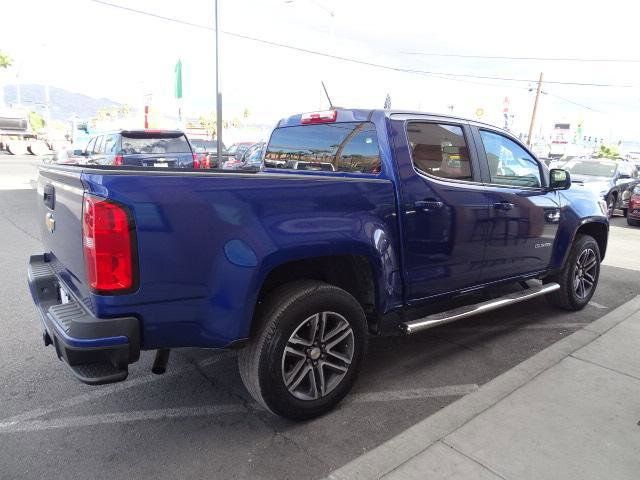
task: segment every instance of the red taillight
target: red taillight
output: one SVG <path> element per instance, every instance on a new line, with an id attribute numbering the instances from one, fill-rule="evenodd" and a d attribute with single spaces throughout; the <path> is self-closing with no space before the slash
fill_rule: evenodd
<path id="1" fill-rule="evenodd" d="M 337 110 L 329 110 L 327 111 L 314 112 L 303 114 L 301 117 L 301 124 L 309 124 L 326 123 L 335 122 L 337 117 Z"/>
<path id="2" fill-rule="evenodd" d="M 122 166 L 123 164 L 123 156 L 121 155 L 116 155 L 114 159 L 114 165 L 117 166 Z"/>
<path id="3" fill-rule="evenodd" d="M 134 263 L 133 227 L 125 208 L 115 203 L 100 198 L 85 194 L 84 198 L 82 231 L 84 256 L 87 279 L 92 290 L 100 294 L 126 291 L 134 288 L 136 267 Z"/>

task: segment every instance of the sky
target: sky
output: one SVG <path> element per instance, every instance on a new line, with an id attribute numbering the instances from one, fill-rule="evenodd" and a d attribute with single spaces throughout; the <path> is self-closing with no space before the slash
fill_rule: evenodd
<path id="1" fill-rule="evenodd" d="M 539 74 L 545 73 L 537 126 L 538 130 L 558 121 L 584 122 L 585 133 L 616 138 L 640 138 L 637 125 L 640 114 L 640 56 L 637 37 L 637 20 L 640 9 L 633 2 L 612 0 L 605 4 L 580 1 L 507 2 L 494 0 L 433 2 L 398 0 L 391 2 L 368 0 L 219 0 L 220 49 L 220 73 L 224 118 L 238 117 L 246 107 L 254 122 L 272 124 L 288 114 L 328 108 L 320 82 L 324 81 L 335 105 L 358 108 L 382 108 L 387 93 L 392 99 L 392 108 L 454 113 L 502 125 L 504 101 L 508 97 L 513 131 L 527 131 Z M 43 83 L 140 107 L 146 94 L 152 94 L 154 104 L 165 110 L 176 109 L 173 93 L 173 68 L 179 57 L 183 64 L 184 111 L 192 117 L 215 110 L 214 31 L 170 22 L 86 0 L 22 0 L 5 6 L 0 34 L 0 49 L 14 57 L 15 66 L 2 74 L 4 84 L 14 83 L 17 74 L 22 83 Z M 149 0 L 105 0 L 112 3 L 212 28 L 215 3 L 211 0 L 184 0 L 180 2 Z M 387 70 L 242 39 L 222 32 L 244 35 L 300 48 L 392 67 Z M 467 58 L 461 56 L 572 58 L 611 60 L 628 59 L 636 62 L 590 62 L 485 58 Z M 628 88 L 564 85 L 555 82 L 615 84 Z M 525 81 L 507 81 L 474 77 L 516 78 Z M 392 68 L 415 71 L 408 74 Z"/>

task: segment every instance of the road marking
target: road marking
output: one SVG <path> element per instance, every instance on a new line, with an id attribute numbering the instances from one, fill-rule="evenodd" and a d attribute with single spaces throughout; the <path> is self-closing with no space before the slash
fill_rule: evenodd
<path id="1" fill-rule="evenodd" d="M 38 431 L 65 428 L 72 428 L 101 425 L 116 424 L 149 420 L 159 420 L 176 418 L 210 416 L 246 412 L 246 408 L 238 404 L 221 405 L 194 407 L 186 407 L 123 412 L 71 417 L 47 420 L 34 420 L 26 422 L 20 422 L 10 425 L 0 422 L 0 433 L 34 432 Z"/>
<path id="2" fill-rule="evenodd" d="M 195 364 L 189 364 L 177 369 L 170 370 L 166 373 L 162 375 L 150 374 L 135 378 L 126 381 L 105 386 L 77 396 L 66 399 L 47 407 L 41 407 L 24 413 L 1 419 L 0 420 L 0 432 L 4 426 L 37 418 L 62 409 L 72 407 L 115 393 L 137 386 L 161 380 L 172 376 L 179 375 L 192 370 L 209 366 L 230 357 L 231 355 L 223 352 L 215 356 L 203 360 Z"/>
<path id="3" fill-rule="evenodd" d="M 450 396 L 462 396 L 473 392 L 479 389 L 478 384 L 464 384 L 460 385 L 453 385 L 440 387 L 424 388 L 405 390 L 371 392 L 351 394 L 344 403 L 365 403 L 384 402 L 400 400 L 408 400 Z"/>
<path id="4" fill-rule="evenodd" d="M 239 404 L 229 404 L 225 405 L 219 405 L 157 409 L 68 417 L 45 420 L 16 420 L 0 422 L 0 434 L 27 432 L 33 432 L 56 429 L 63 429 L 134 422 L 139 421 L 211 416 L 247 412 L 247 408 Z M 344 403 L 346 405 L 353 403 L 371 403 L 453 396 L 462 396 L 475 391 L 479 388 L 477 384 L 463 384 L 437 387 L 402 390 L 359 393 L 348 396 Z M 262 409 L 259 405 L 252 402 L 249 406 L 253 409 Z"/>
<path id="5" fill-rule="evenodd" d="M 600 304 L 593 301 L 591 301 L 587 304 L 589 305 L 599 309 L 607 309 L 609 308 L 605 306 Z"/>
<path id="6" fill-rule="evenodd" d="M 578 329 L 590 324 L 588 322 L 563 322 L 559 323 L 537 324 L 524 325 L 520 326 L 516 325 L 498 325 L 486 326 L 464 327 L 450 327 L 446 329 L 446 331 L 465 333 L 473 333 L 494 332 L 509 330 L 536 330 L 559 329 Z M 445 331 L 444 329 L 440 331 Z"/>

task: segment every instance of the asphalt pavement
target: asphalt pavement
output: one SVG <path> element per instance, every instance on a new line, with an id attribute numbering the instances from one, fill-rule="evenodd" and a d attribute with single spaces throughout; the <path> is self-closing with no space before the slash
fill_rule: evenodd
<path id="1" fill-rule="evenodd" d="M 569 313 L 554 309 L 539 299 L 408 337 L 373 338 L 362 374 L 352 393 L 336 411 L 308 423 L 295 423 L 271 416 L 257 407 L 243 388 L 237 369 L 234 353 L 187 349 L 173 351 L 167 374 L 159 377 L 150 373 L 154 352 L 143 352 L 141 360 L 131 367 L 128 381 L 94 388 L 77 382 L 58 361 L 52 348 L 43 348 L 39 323 L 26 285 L 26 264 L 29 254 L 41 253 L 39 217 L 35 213 L 36 197 L 31 180 L 39 159 L 0 156 L 0 273 L 3 292 L 0 325 L 3 336 L 0 361 L 0 478 L 155 478 L 186 478 L 307 479 L 320 478 L 461 398 L 525 360 L 604 315 L 638 294 L 640 267 L 632 261 L 640 238 L 640 228 L 627 228 L 624 218 L 613 218 L 608 255 L 602 270 L 600 284 L 591 304 L 581 312 Z"/>

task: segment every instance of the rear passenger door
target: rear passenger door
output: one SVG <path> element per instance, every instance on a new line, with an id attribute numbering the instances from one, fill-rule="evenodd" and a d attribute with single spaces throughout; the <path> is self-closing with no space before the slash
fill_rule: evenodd
<path id="1" fill-rule="evenodd" d="M 513 138 L 502 132 L 488 128 L 473 126 L 473 131 L 481 162 L 483 179 L 489 204 L 489 231 L 487 237 L 485 260 L 483 264 L 483 279 L 487 281 L 500 280 L 545 270 L 550 264 L 561 214 L 559 193 L 546 191 L 547 179 L 546 170 L 536 158 L 522 145 Z"/>
<path id="2" fill-rule="evenodd" d="M 486 240 L 488 208 L 477 157 L 468 124 L 431 119 L 410 118 L 402 123 L 393 121 L 396 131 L 402 129 L 402 140 L 396 140 L 396 156 L 400 178 L 401 198 L 401 213 L 404 241 L 404 264 L 407 301 L 411 302 L 476 285 L 480 280 L 480 274 Z"/>

